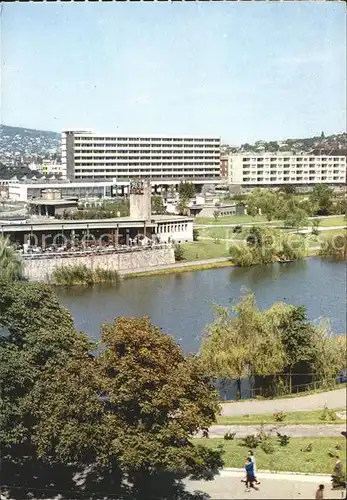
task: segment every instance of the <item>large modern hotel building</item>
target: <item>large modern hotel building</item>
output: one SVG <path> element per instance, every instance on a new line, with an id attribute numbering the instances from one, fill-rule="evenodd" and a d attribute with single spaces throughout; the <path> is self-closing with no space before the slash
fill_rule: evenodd
<path id="1" fill-rule="evenodd" d="M 223 169 L 224 176 L 228 171 L 228 183 L 250 187 L 258 186 L 261 187 L 272 187 L 288 184 L 300 185 L 305 186 L 321 183 L 333 185 L 342 185 L 346 183 L 346 156 L 342 155 L 338 156 L 301 154 L 283 153 L 269 153 L 259 154 L 255 153 L 230 155 L 227 159 L 228 167 Z"/>
<path id="2" fill-rule="evenodd" d="M 220 159 L 221 141 L 219 137 L 169 136 L 123 136 L 98 134 L 88 131 L 69 130 L 62 132 L 62 163 L 68 180 L 110 181 L 127 182 L 132 179 L 150 178 L 153 183 L 164 184 L 177 184 L 181 181 L 188 181 L 198 184 L 217 183 L 220 177 Z"/>

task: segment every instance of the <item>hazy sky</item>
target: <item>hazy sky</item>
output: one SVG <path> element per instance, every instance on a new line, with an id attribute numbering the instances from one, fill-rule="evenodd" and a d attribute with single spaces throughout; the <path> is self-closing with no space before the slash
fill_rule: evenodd
<path id="1" fill-rule="evenodd" d="M 345 53 L 346 35 L 344 2 L 152 3 L 140 3 L 76 3 L 4 4 L 2 15 L 2 46 L 1 119 L 4 124 L 59 131 L 65 128 L 89 128 L 99 132 L 142 134 L 214 134 L 231 143 L 251 142 L 255 140 L 307 136 L 345 131 L 345 109 L 346 71 Z"/>

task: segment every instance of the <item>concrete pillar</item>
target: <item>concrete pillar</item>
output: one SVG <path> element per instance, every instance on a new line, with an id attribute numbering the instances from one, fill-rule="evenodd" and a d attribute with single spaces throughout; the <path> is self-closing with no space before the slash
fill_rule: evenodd
<path id="1" fill-rule="evenodd" d="M 46 235 L 43 233 L 41 237 L 41 247 L 43 251 L 46 247 Z"/>
<path id="2" fill-rule="evenodd" d="M 75 240 L 76 234 L 75 236 L 75 231 L 76 230 L 72 229 L 70 235 L 71 241 L 71 245 L 74 246 L 75 244 Z"/>
<path id="3" fill-rule="evenodd" d="M 144 235 L 146 238 L 147 234 L 147 229 L 146 220 L 144 223 Z"/>
<path id="4" fill-rule="evenodd" d="M 128 227 L 126 230 L 125 244 L 128 246 L 129 246 L 129 233 L 130 231 Z"/>

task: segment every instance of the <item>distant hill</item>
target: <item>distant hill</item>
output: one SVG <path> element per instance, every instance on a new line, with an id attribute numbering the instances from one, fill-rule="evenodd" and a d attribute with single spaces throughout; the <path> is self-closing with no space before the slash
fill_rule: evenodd
<path id="1" fill-rule="evenodd" d="M 1 135 L 11 136 L 12 137 L 17 135 L 20 136 L 31 136 L 36 138 L 45 136 L 50 137 L 56 140 L 60 140 L 60 133 L 56 132 L 27 128 L 10 126 L 6 125 L 0 125 L 0 129 Z"/>
<path id="2" fill-rule="evenodd" d="M 223 145 L 223 150 L 227 152 L 275 152 L 292 151 L 296 153 L 323 154 L 332 155 L 346 155 L 347 149 L 347 133 L 333 134 L 326 137 L 323 131 L 321 135 L 309 138 L 291 138 L 283 140 L 265 141 L 260 140 L 252 144 L 245 143 L 238 147 L 226 145 Z"/>
<path id="3" fill-rule="evenodd" d="M 0 125 L 0 160 L 7 165 L 19 165 L 28 164 L 33 161 L 37 161 L 38 159 L 49 158 L 53 155 L 60 155 L 60 148 L 61 136 L 59 132 L 46 131 L 20 127 L 9 126 L 5 125 Z"/>

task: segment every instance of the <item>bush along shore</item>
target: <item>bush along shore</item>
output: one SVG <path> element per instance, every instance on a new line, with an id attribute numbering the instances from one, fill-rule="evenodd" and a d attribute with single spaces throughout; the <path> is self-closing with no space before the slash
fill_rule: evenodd
<path id="1" fill-rule="evenodd" d="M 53 271 L 51 283 L 58 286 L 90 285 L 104 283 L 115 284 L 119 283 L 120 279 L 118 272 L 114 270 L 97 267 L 95 269 L 91 269 L 83 264 L 77 264 L 79 265 L 63 266 L 58 267 Z"/>

